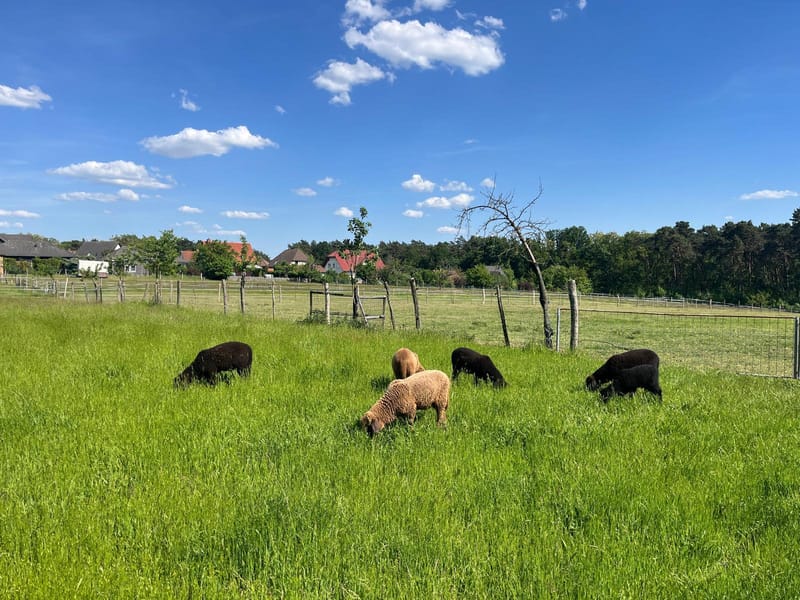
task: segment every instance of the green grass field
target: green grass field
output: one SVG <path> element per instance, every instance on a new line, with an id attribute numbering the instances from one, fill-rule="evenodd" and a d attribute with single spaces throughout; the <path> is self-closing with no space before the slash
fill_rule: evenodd
<path id="1" fill-rule="evenodd" d="M 319 325 L 141 303 L 99 304 L 0 298 L 0 598 L 740 598 L 800 598 L 800 411 L 798 382 L 699 371 L 667 362 L 662 365 L 663 404 L 644 393 L 603 404 L 581 384 L 602 361 L 589 353 L 555 353 L 536 347 L 481 346 L 472 336 Z M 402 345 L 416 350 L 425 366 L 449 372 L 449 352 L 462 343 L 490 353 L 511 385 L 502 391 L 461 379 L 453 386 L 447 429 L 436 428 L 432 411 L 421 412 L 413 429 L 400 422 L 370 440 L 356 422 L 389 384 L 391 354 Z M 249 342 L 255 351 L 252 377 L 217 386 L 174 391 L 171 380 L 201 349 L 231 338 Z"/>

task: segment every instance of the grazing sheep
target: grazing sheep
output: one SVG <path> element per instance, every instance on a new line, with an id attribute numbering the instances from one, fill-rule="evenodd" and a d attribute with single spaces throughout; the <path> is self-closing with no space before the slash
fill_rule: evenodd
<path id="1" fill-rule="evenodd" d="M 408 417 L 409 422 L 413 425 L 417 410 L 432 407 L 437 411 L 437 425 L 446 425 L 446 412 L 449 402 L 450 380 L 446 374 L 437 370 L 428 370 L 414 374 L 405 379 L 397 379 L 391 382 L 382 396 L 360 419 L 361 426 L 365 428 L 370 437 L 381 431 L 386 425 L 394 421 L 400 416 Z"/>
<path id="2" fill-rule="evenodd" d="M 200 351 L 190 365 L 174 379 L 174 387 L 184 387 L 196 381 L 211 385 L 215 384 L 220 373 L 234 370 L 241 376 L 249 376 L 252 362 L 252 350 L 250 346 L 244 343 L 236 341 L 229 341 Z"/>
<path id="3" fill-rule="evenodd" d="M 396 379 L 404 379 L 414 374 L 425 370 L 421 364 L 416 353 L 407 348 L 401 348 L 392 356 L 392 369 Z"/>
<path id="4" fill-rule="evenodd" d="M 475 385 L 480 380 L 484 380 L 493 383 L 494 387 L 506 387 L 506 382 L 499 370 L 496 367 L 489 356 L 481 354 L 469 348 L 463 347 L 459 347 L 454 350 L 451 355 L 451 361 L 453 370 L 452 379 L 455 381 L 458 375 L 462 372 L 473 374 Z"/>
<path id="5" fill-rule="evenodd" d="M 604 402 L 607 402 L 609 398 L 615 395 L 624 395 L 633 394 L 637 389 L 642 388 L 648 391 L 662 399 L 662 392 L 659 382 L 659 372 L 658 367 L 651 364 L 641 364 L 618 372 L 611 384 L 601 390 L 600 395 Z"/>
<path id="6" fill-rule="evenodd" d="M 620 371 L 639 365 L 648 364 L 658 368 L 659 364 L 659 357 L 655 352 L 649 349 L 636 349 L 613 355 L 599 368 L 593 373 L 586 378 L 585 383 L 586 389 L 591 391 L 599 388 L 603 384 L 611 381 L 617 376 Z"/>

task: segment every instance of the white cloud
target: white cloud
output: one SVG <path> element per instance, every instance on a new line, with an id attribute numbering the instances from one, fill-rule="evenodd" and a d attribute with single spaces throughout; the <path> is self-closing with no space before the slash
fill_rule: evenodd
<path id="1" fill-rule="evenodd" d="M 348 218 L 352 217 L 354 213 L 353 212 L 352 210 L 346 207 L 341 207 L 335 211 L 334 214 L 338 216 L 340 216 Z"/>
<path id="2" fill-rule="evenodd" d="M 401 184 L 404 189 L 410 190 L 416 192 L 431 192 L 435 189 L 436 185 L 434 182 L 423 179 L 421 175 L 417 174 L 413 174 L 411 178 Z"/>
<path id="3" fill-rule="evenodd" d="M 551 22 L 558 22 L 567 19 L 567 13 L 563 10 L 559 8 L 550 10 L 549 14 Z"/>
<path id="4" fill-rule="evenodd" d="M 584 10 L 587 6 L 588 3 L 587 0 L 578 0 L 577 5 L 580 10 Z"/>
<path id="5" fill-rule="evenodd" d="M 16 89 L 0 84 L 0 106 L 8 106 L 25 109 L 32 108 L 41 108 L 41 103 L 53 101 L 51 97 L 42 91 L 39 87 L 34 85 L 29 88 L 18 87 Z"/>
<path id="6" fill-rule="evenodd" d="M 0 209 L 0 217 L 6 217 L 29 218 L 38 218 L 41 216 L 37 213 L 24 210 L 8 210 Z"/>
<path id="7" fill-rule="evenodd" d="M 317 195 L 317 193 L 314 189 L 307 187 L 304 187 L 293 190 L 296 195 L 306 197 L 313 197 Z"/>
<path id="8" fill-rule="evenodd" d="M 782 199 L 792 197 L 798 197 L 798 192 L 790 190 L 775 190 L 765 189 L 758 191 L 741 195 L 739 199 L 744 200 L 778 199 Z"/>
<path id="9" fill-rule="evenodd" d="M 192 112 L 196 112 L 200 110 L 200 107 L 188 97 L 188 91 L 184 89 L 179 89 L 180 97 L 180 106 L 185 110 Z"/>
<path id="10" fill-rule="evenodd" d="M 440 233 L 445 234 L 454 235 L 459 233 L 459 229 L 455 227 L 449 226 L 444 226 L 437 228 L 437 232 Z"/>
<path id="11" fill-rule="evenodd" d="M 118 197 L 123 200 L 136 202 L 140 200 L 140 195 L 132 190 L 128 189 L 120 189 L 117 193 Z"/>
<path id="12" fill-rule="evenodd" d="M 476 26 L 494 30 L 501 30 L 505 29 L 504 23 L 502 19 L 491 16 L 486 16 L 479 20 L 475 24 Z"/>
<path id="13" fill-rule="evenodd" d="M 319 185 L 325 187 L 333 187 L 333 186 L 338 184 L 338 183 L 334 178 L 330 177 L 325 177 L 315 182 Z"/>
<path id="14" fill-rule="evenodd" d="M 494 178 L 488 178 L 488 177 L 483 179 L 480 183 L 481 187 L 489 188 L 493 188 L 495 186 L 495 182 Z"/>
<path id="15" fill-rule="evenodd" d="M 200 214 L 204 211 L 202 209 L 185 205 L 183 205 L 178 208 L 178 211 L 183 213 L 190 214 Z"/>
<path id="16" fill-rule="evenodd" d="M 354 86 L 366 84 L 386 78 L 387 74 L 380 69 L 359 58 L 353 64 L 337 61 L 331 61 L 325 70 L 317 75 L 313 81 L 316 86 L 329 92 L 333 95 L 329 103 L 346 106 L 351 104 L 350 92 Z"/>
<path id="17" fill-rule="evenodd" d="M 140 142 L 150 152 L 172 158 L 187 158 L 205 155 L 222 156 L 234 148 L 258 149 L 266 147 L 278 148 L 278 144 L 267 138 L 252 134 L 245 125 L 212 132 L 207 130 L 199 130 L 189 127 L 176 134 L 162 137 L 155 136 L 146 138 Z"/>
<path id="18" fill-rule="evenodd" d="M 450 4 L 450 0 L 415 0 L 413 10 L 417 12 L 427 9 L 427 10 L 438 11 L 442 10 Z"/>
<path id="19" fill-rule="evenodd" d="M 466 183 L 461 181 L 447 181 L 445 185 L 440 186 L 440 191 L 457 192 L 470 192 L 474 190 Z"/>
<path id="20" fill-rule="evenodd" d="M 163 177 L 150 173 L 147 168 L 129 161 L 119 161 L 105 162 L 89 161 L 49 170 L 48 173 L 85 179 L 98 182 L 135 188 L 166 189 L 172 188 L 176 183 L 169 177 Z"/>
<path id="21" fill-rule="evenodd" d="M 474 35 L 460 28 L 449 30 L 432 21 L 423 25 L 417 20 L 402 22 L 395 20 L 380 21 L 365 34 L 351 27 L 345 34 L 344 39 L 350 48 L 362 45 L 372 52 L 398 67 L 408 68 L 415 65 L 424 69 L 431 69 L 438 63 L 462 69 L 467 75 L 476 76 L 485 74 L 501 66 L 505 59 L 498 47 L 495 37 L 488 35 Z"/>
<path id="22" fill-rule="evenodd" d="M 224 236 L 240 237 L 245 236 L 246 238 L 246 231 L 242 230 L 227 230 L 216 224 L 214 224 L 210 232 L 215 235 Z"/>
<path id="23" fill-rule="evenodd" d="M 375 3 L 371 0 L 347 0 L 345 7 L 345 16 L 343 20 L 346 24 L 351 24 L 355 22 L 368 21 L 376 22 L 388 18 L 390 15 L 389 11 L 383 7 L 384 0 L 375 0 Z"/>
<path id="24" fill-rule="evenodd" d="M 8 229 L 13 228 L 17 229 L 21 229 L 24 227 L 22 223 L 18 222 L 0 221 L 0 228 Z"/>
<path id="25" fill-rule="evenodd" d="M 275 105 L 275 111 L 282 115 L 287 113 L 286 109 L 283 106 L 279 105 Z"/>
<path id="26" fill-rule="evenodd" d="M 421 207 L 438 208 L 445 209 L 465 207 L 471 203 L 474 197 L 466 193 L 461 193 L 449 198 L 442 196 L 437 196 L 431 197 L 422 202 L 417 203 L 417 206 Z"/>
<path id="27" fill-rule="evenodd" d="M 130 189 L 124 188 L 114 194 L 110 193 L 92 192 L 75 192 L 63 193 L 56 196 L 56 200 L 69 201 L 95 201 L 105 203 L 110 203 L 122 200 L 135 202 L 140 199 L 140 195 Z"/>
<path id="28" fill-rule="evenodd" d="M 270 216 L 268 212 L 252 212 L 237 210 L 229 210 L 219 213 L 222 215 L 229 218 L 233 218 L 253 220 L 261 220 L 266 219 Z"/>
<path id="29" fill-rule="evenodd" d="M 405 216 L 411 218 L 422 218 L 424 215 L 423 211 L 408 209 L 403 212 L 403 216 Z"/>

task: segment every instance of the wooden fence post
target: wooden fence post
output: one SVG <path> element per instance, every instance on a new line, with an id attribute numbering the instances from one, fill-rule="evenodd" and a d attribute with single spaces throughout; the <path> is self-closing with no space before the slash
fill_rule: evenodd
<path id="1" fill-rule="evenodd" d="M 176 289 L 176 306 L 180 306 L 181 302 L 182 280 L 178 280 L 177 282 Z"/>
<path id="2" fill-rule="evenodd" d="M 240 309 L 242 314 L 246 313 L 245 312 L 245 278 L 244 273 L 240 279 Z"/>
<path id="3" fill-rule="evenodd" d="M 573 279 L 568 282 L 571 321 L 570 338 L 570 350 L 575 351 L 578 346 L 579 322 L 579 314 L 576 281 Z"/>
<path id="4" fill-rule="evenodd" d="M 410 281 L 412 298 L 414 308 L 415 318 L 415 325 L 417 330 L 421 329 L 420 315 L 419 310 L 419 306 L 417 294 L 417 289 L 416 285 L 415 278 L 412 277 Z"/>
<path id="5" fill-rule="evenodd" d="M 272 311 L 272 319 L 275 320 L 276 312 L 275 291 L 275 283 L 273 278 L 271 289 Z"/>
<path id="6" fill-rule="evenodd" d="M 386 298 L 388 305 L 390 318 L 391 322 L 392 330 L 395 330 L 395 321 L 394 317 L 393 310 L 390 298 L 390 293 L 388 284 L 384 279 L 383 283 L 386 294 Z"/>
<path id="7" fill-rule="evenodd" d="M 327 325 L 331 324 L 330 298 L 329 283 L 324 281 L 323 285 L 324 301 L 324 307 L 325 321 Z"/>
<path id="8" fill-rule="evenodd" d="M 227 314 L 228 302 L 228 298 L 226 280 L 222 278 L 221 282 L 221 286 L 223 302 L 223 312 L 226 316 Z"/>
<path id="9" fill-rule="evenodd" d="M 499 285 L 496 285 L 496 292 L 498 305 L 501 321 L 505 344 L 508 348 L 510 346 L 510 342 L 507 327 L 506 321 L 505 314 L 502 301 L 501 289 Z M 485 289 L 484 292 L 485 295 Z"/>

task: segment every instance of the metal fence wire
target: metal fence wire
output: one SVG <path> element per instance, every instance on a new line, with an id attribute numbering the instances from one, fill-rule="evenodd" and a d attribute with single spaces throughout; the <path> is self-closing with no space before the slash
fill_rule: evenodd
<path id="1" fill-rule="evenodd" d="M 718 370 L 758 376 L 800 378 L 798 354 L 798 332 L 800 328 L 800 318 L 789 316 L 738 315 L 623 311 L 594 309 L 580 309 L 579 347 L 591 353 L 610 354 L 636 348 L 647 347 L 657 352 L 664 361 L 700 369 Z M 561 346 L 565 342 L 561 333 Z"/>

